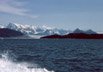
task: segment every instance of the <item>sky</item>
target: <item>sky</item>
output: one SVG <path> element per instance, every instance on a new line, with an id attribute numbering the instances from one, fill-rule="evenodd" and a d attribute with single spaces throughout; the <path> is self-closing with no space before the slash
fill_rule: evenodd
<path id="1" fill-rule="evenodd" d="M 0 0 L 0 24 L 4 24 L 3 25 L 10 23 L 16 23 L 24 25 L 31 25 L 40 26 L 45 25 L 51 27 L 66 29 L 75 30 L 73 29 L 79 28 L 84 30 L 88 29 L 92 29 L 96 31 L 103 31 L 103 0 Z"/>

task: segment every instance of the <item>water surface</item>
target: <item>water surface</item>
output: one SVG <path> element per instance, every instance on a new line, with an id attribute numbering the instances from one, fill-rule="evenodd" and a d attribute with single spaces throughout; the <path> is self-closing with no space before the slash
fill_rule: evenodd
<path id="1" fill-rule="evenodd" d="M 49 71 L 58 72 L 103 72 L 103 40 L 101 39 L 102 40 L 96 39 L 98 40 L 88 39 L 83 39 L 85 40 L 79 39 L 3 39 L 1 40 L 0 41 L 0 65 L 0 72 L 51 72 Z M 11 66 L 12 68 L 9 67 Z"/>

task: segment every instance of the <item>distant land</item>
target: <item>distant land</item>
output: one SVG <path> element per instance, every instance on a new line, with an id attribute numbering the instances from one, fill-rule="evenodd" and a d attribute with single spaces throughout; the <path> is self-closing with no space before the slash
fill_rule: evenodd
<path id="1" fill-rule="evenodd" d="M 10 38 L 15 37 L 19 37 L 26 36 L 22 33 L 11 29 L 5 28 L 0 28 L 0 37 L 3 38 Z"/>
<path id="2" fill-rule="evenodd" d="M 40 38 L 42 39 L 68 39 L 66 38 L 71 39 L 103 39 L 103 34 L 99 34 L 91 30 L 84 31 L 77 28 L 77 29 L 73 31 L 73 32 L 66 35 L 57 35 L 59 34 L 45 36 L 43 37 Z"/>
<path id="3" fill-rule="evenodd" d="M 10 23 L 4 26 L 2 25 L 0 25 L 0 28 L 7 28 L 15 30 L 23 33 L 27 35 L 44 35 L 44 36 L 48 35 L 52 35 L 56 34 L 61 35 L 65 35 L 69 33 L 78 32 L 82 33 L 80 32 L 84 33 L 84 32 L 88 34 L 89 33 L 91 33 L 91 30 L 93 34 L 93 30 L 89 29 L 90 30 L 81 30 L 78 28 L 73 31 L 71 31 L 68 27 L 68 30 L 64 29 L 55 28 L 46 26 L 45 25 L 41 26 L 29 25 L 25 25 L 14 23 Z M 95 31 L 94 30 L 94 32 L 95 32 Z"/>
<path id="4" fill-rule="evenodd" d="M 69 30 L 69 27 L 68 30 L 63 29 L 59 29 L 46 26 L 37 26 L 29 25 L 25 25 L 14 23 L 10 23 L 6 25 L 0 25 L 1 30 L 2 30 L 0 35 L 1 35 L 0 37 L 4 36 L 2 37 L 15 37 L 19 38 L 17 37 L 26 38 L 33 38 L 37 39 L 44 38 L 79 38 L 77 39 L 82 38 L 89 39 L 93 39 L 98 38 L 96 39 L 100 38 L 101 40 L 102 36 L 102 31 L 101 34 L 90 29 L 88 30 L 82 30 L 78 28 L 73 31 Z M 9 35 L 6 31 L 5 33 L 3 29 L 8 29 L 9 31 L 12 30 L 16 32 L 12 32 L 14 33 L 12 34 L 11 35 L 12 31 Z M 17 36 L 20 35 L 17 33 L 21 33 L 21 36 Z"/>
<path id="5" fill-rule="evenodd" d="M 80 33 L 69 33 L 71 34 L 63 35 L 52 35 L 41 37 L 41 39 L 103 39 L 103 34 L 92 34 Z"/>

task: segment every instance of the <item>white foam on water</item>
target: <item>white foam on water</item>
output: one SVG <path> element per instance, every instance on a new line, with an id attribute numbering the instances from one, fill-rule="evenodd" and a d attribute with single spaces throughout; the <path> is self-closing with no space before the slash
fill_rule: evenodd
<path id="1" fill-rule="evenodd" d="M 48 71 L 47 69 L 43 68 L 39 68 L 35 67 L 31 68 L 27 67 L 30 65 L 27 63 L 16 63 L 8 59 L 8 58 L 7 54 L 3 54 L 1 59 L 0 60 L 0 72 L 55 72 L 53 71 Z"/>

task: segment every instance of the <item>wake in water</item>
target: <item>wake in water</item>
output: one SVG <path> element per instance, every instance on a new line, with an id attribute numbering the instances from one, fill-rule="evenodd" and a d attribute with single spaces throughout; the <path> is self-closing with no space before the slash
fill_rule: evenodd
<path id="1" fill-rule="evenodd" d="M 48 71 L 48 70 L 44 68 L 32 67 L 28 67 L 31 66 L 27 63 L 16 63 L 10 60 L 9 61 L 8 54 L 3 54 L 1 55 L 0 64 L 0 72 L 55 72 L 53 71 Z"/>

